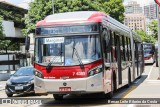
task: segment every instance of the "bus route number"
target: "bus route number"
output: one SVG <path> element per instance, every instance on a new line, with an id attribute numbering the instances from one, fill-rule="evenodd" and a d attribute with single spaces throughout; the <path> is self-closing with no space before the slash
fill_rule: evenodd
<path id="1" fill-rule="evenodd" d="M 85 74 L 85 72 L 73 72 L 73 76 L 84 76 Z"/>

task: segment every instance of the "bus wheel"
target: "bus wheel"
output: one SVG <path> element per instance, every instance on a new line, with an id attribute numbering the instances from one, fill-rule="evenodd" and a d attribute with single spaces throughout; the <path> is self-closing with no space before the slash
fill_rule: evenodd
<path id="1" fill-rule="evenodd" d="M 128 82 L 127 87 L 129 88 L 131 84 L 131 72 L 129 67 L 128 72 Z"/>
<path id="2" fill-rule="evenodd" d="M 53 94 L 54 99 L 57 100 L 63 100 L 63 95 L 61 94 Z"/>

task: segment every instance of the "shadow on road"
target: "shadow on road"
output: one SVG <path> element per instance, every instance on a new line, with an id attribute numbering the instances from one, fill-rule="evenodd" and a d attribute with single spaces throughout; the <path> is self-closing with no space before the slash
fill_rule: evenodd
<path id="1" fill-rule="evenodd" d="M 145 66 L 150 66 L 154 64 L 155 63 L 145 63 Z"/>

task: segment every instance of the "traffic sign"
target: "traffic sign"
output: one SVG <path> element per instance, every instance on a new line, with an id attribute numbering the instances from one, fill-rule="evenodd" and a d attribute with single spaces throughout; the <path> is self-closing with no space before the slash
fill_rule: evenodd
<path id="1" fill-rule="evenodd" d="M 155 1 L 160 7 L 160 0 L 155 0 Z"/>

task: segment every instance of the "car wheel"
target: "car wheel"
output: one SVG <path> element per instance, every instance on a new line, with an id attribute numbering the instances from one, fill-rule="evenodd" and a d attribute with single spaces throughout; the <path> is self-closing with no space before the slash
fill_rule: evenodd
<path id="1" fill-rule="evenodd" d="M 14 95 L 12 94 L 7 94 L 8 97 L 12 97 Z"/>
<path id="2" fill-rule="evenodd" d="M 63 100 L 63 95 L 61 94 L 53 94 L 54 99 L 57 100 Z"/>

